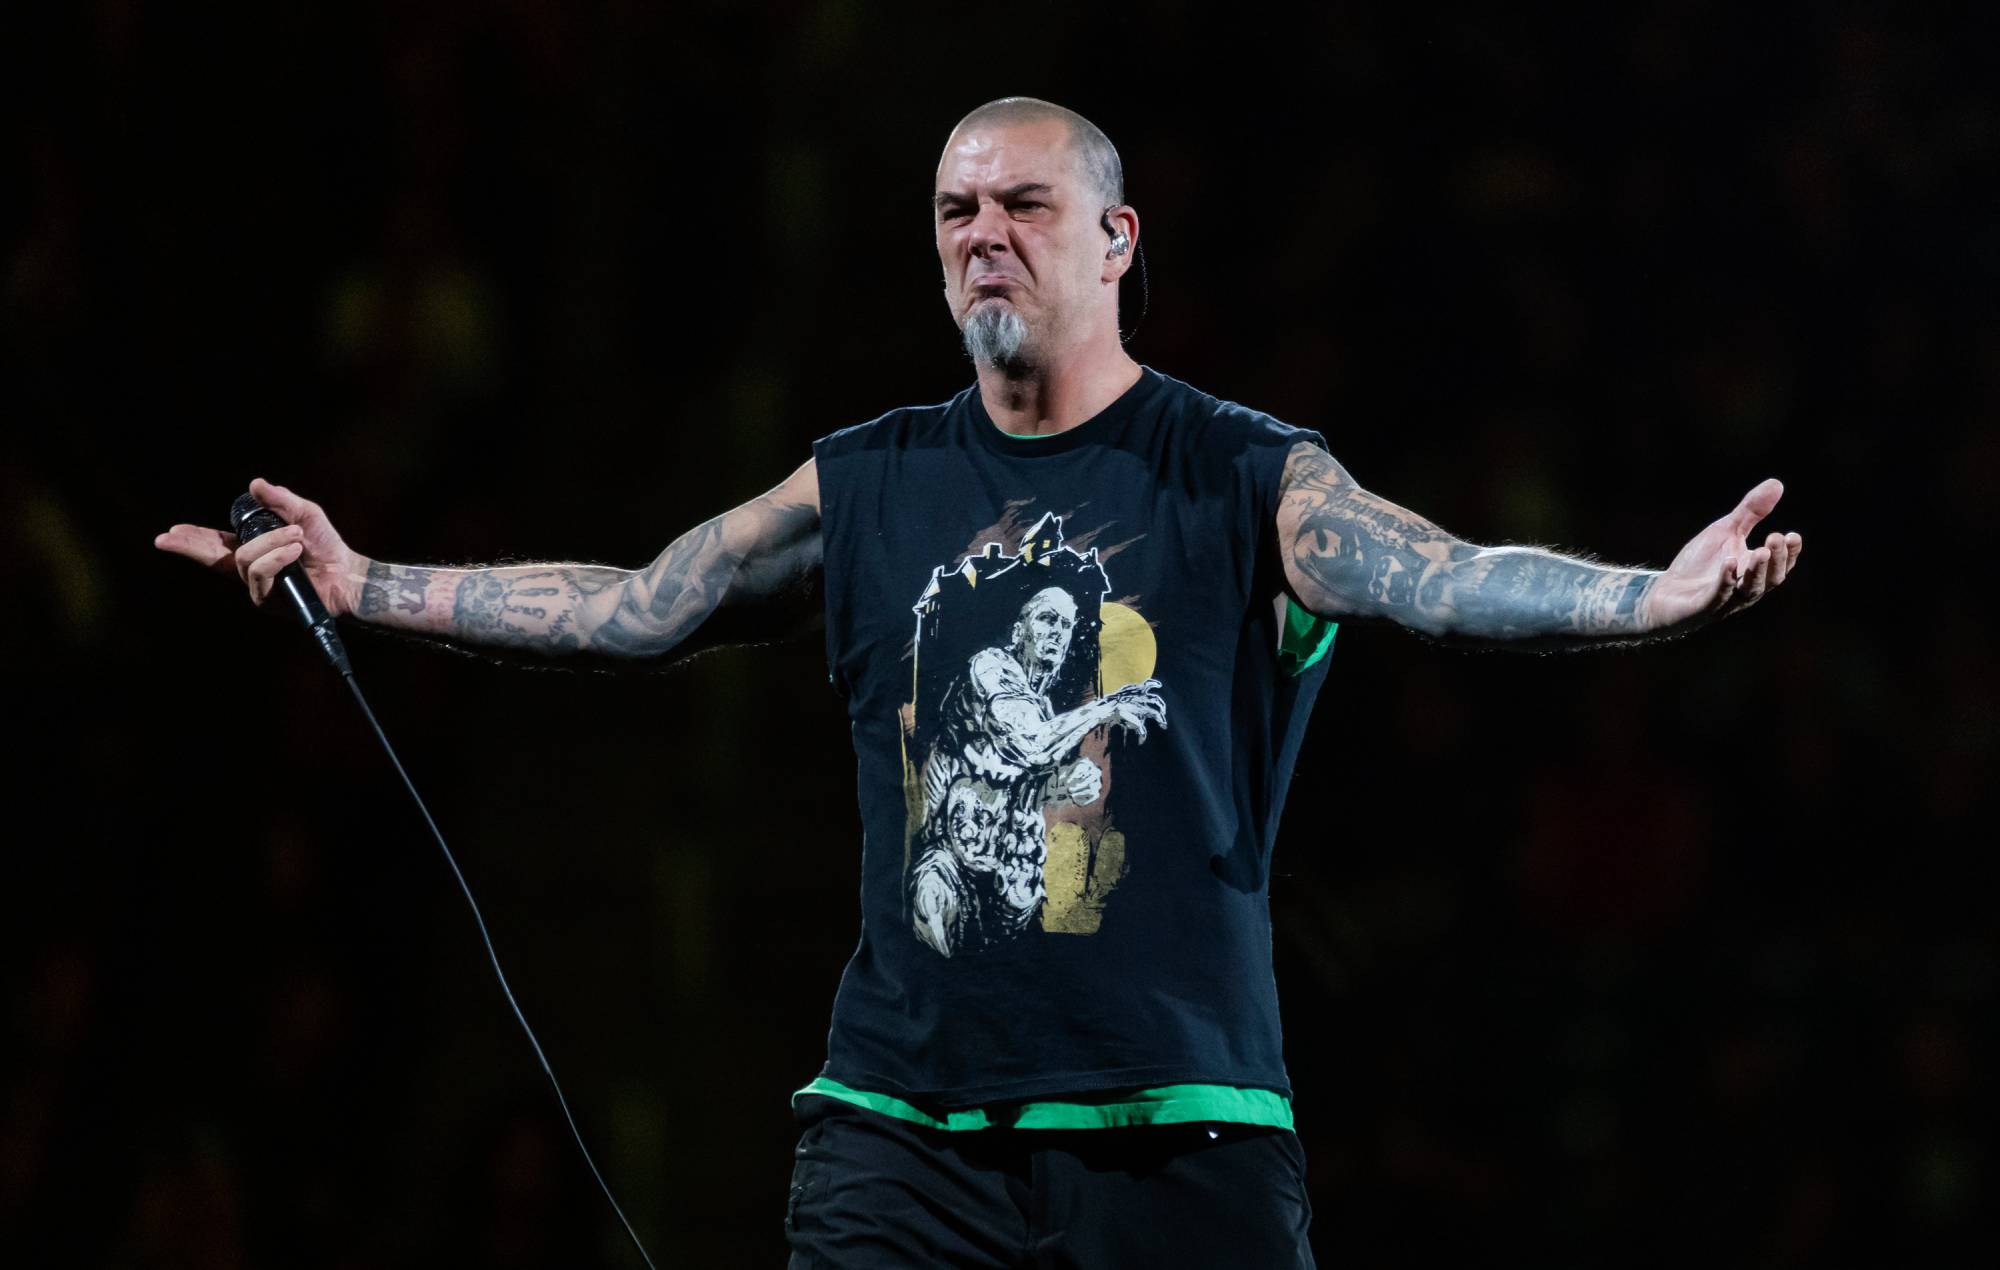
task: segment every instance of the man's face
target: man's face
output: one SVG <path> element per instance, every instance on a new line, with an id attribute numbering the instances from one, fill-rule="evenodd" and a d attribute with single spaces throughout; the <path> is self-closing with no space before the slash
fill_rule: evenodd
<path id="1" fill-rule="evenodd" d="M 1024 669 L 1032 676 L 1052 674 L 1063 660 L 1072 636 L 1076 615 L 1075 601 L 1065 590 L 1051 587 L 1037 594 L 1024 607 L 1016 627 L 1017 652 Z"/>
<path id="2" fill-rule="evenodd" d="M 936 236 L 948 306 L 961 329 L 977 309 L 1007 305 L 1026 323 L 1026 358 L 1060 346 L 1071 332 L 1088 327 L 1093 307 L 1115 302 L 1104 282 L 1107 237 L 1100 225 L 1102 213 L 1069 145 L 1067 125 L 1058 120 L 1000 127 L 977 125 L 952 136 L 939 165 L 935 197 Z"/>

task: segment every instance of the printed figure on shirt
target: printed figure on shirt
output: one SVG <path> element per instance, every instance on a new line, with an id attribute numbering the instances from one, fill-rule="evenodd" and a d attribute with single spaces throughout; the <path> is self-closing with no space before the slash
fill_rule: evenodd
<path id="1" fill-rule="evenodd" d="M 1062 517 L 1047 513 L 1026 533 L 1015 555 L 993 539 L 953 569 L 938 565 L 917 604 L 916 708 L 906 713 L 906 792 L 909 810 L 906 886 L 913 932 L 923 943 L 947 957 L 1008 944 L 1031 932 L 1094 934 L 1106 896 L 1124 870 L 1124 845 L 1101 804 L 1107 788 L 1107 735 L 1114 728 L 1143 743 L 1149 723 L 1165 725 L 1165 706 L 1151 677 L 1106 684 L 1104 674 L 1107 610 L 1115 645 L 1142 645 L 1146 673 L 1153 663 L 1151 631 L 1130 607 L 1106 602 L 1110 584 L 1095 547 L 1083 554 L 1063 544 Z M 1048 875 L 1052 833 L 1064 850 L 1061 894 L 1051 897 Z M 1122 648 L 1117 665 L 1132 664 L 1131 648 Z M 1095 814 L 1062 817 L 1067 808 Z"/>

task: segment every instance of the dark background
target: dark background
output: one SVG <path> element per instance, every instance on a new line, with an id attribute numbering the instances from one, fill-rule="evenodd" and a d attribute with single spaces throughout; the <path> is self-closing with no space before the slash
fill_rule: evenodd
<path id="1" fill-rule="evenodd" d="M 1053 97 L 1092 116 L 1120 145 L 1143 224 L 1151 303 L 1131 348 L 1143 362 L 1324 433 L 1358 480 L 1476 541 L 1536 542 L 1654 567 L 1768 474 L 1789 485 L 1772 527 L 1805 535 L 1800 571 L 1757 610 L 1682 643 L 1548 657 L 1449 653 L 1393 629 L 1344 628 L 1301 762 L 1272 884 L 1277 964 L 1322 1265 L 1973 1265 L 1994 1232 L 1994 893 L 1995 649 L 1987 628 L 2000 437 L 2000 231 L 1986 179 L 2000 131 L 1993 16 L 1934 18 L 1909 5 L 1640 4 L 1526 17 L 1489 5 L 1253 11 L 1181 2 L 1116 13 L 1067 6 L 283 4 L 199 17 L 186 6 L 101 0 L 4 17 L 7 179 L 0 181 L 9 807 L 0 938 L 0 1246 L 17 1266 L 634 1266 L 494 985 L 461 897 L 352 706 L 299 637 L 150 540 L 175 520 L 215 522 L 254 474 L 318 498 L 359 550 L 416 563 L 571 557 L 637 566 L 683 529 L 776 483 L 825 431 L 953 393 L 971 378 L 940 299 L 926 204 L 936 153 L 963 111 L 1008 91 Z M 664 1264 L 779 1265 L 794 1089 L 818 1069 L 835 981 L 857 934 L 858 834 L 845 722 L 816 644 L 722 651 L 657 678 L 525 672 L 360 633 L 349 640 L 370 696 L 463 860 L 514 979 L 610 1180 Z"/>

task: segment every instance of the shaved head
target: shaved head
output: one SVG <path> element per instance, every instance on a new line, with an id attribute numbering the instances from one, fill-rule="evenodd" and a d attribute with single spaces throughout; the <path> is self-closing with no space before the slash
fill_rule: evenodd
<path id="1" fill-rule="evenodd" d="M 1068 144 L 1087 187 L 1095 191 L 1101 207 L 1111 207 L 1124 202 L 1122 163 L 1109 138 L 1095 125 L 1077 112 L 1044 100 L 1018 96 L 998 99 L 979 106 L 955 125 L 953 137 L 975 127 L 1010 127 L 1057 121 L 1068 128 Z"/>
<path id="2" fill-rule="evenodd" d="M 1122 169 L 1116 150 L 1098 128 L 1075 112 L 1042 100 L 1011 96 L 982 105 L 956 124 L 939 162 L 933 198 L 935 231 L 946 301 L 975 364 L 1010 381 L 1022 381 L 1090 350 L 1123 373 L 1117 326 L 1118 281 L 1134 258 L 1129 251 L 1139 242 L 1138 212 L 1123 202 Z"/>

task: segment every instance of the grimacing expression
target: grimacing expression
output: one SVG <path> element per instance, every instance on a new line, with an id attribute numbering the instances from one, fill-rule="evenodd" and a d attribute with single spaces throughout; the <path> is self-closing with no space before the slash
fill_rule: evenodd
<path id="1" fill-rule="evenodd" d="M 1027 323 L 1032 343 L 1046 348 L 1087 322 L 1092 304 L 1115 304 L 1115 281 L 1105 296 L 1106 236 L 1101 226 L 1103 212 L 1069 142 L 1069 126 L 1058 119 L 1017 125 L 975 125 L 952 136 L 939 165 L 934 203 L 936 234 L 948 306 L 961 329 L 975 305 L 1010 304 Z"/>
<path id="2" fill-rule="evenodd" d="M 1050 587 L 1033 596 L 1023 608 L 1014 629 L 1014 638 L 1017 657 L 1031 677 L 1053 675 L 1065 656 L 1073 633 L 1077 610 L 1075 600 L 1062 588 Z"/>

